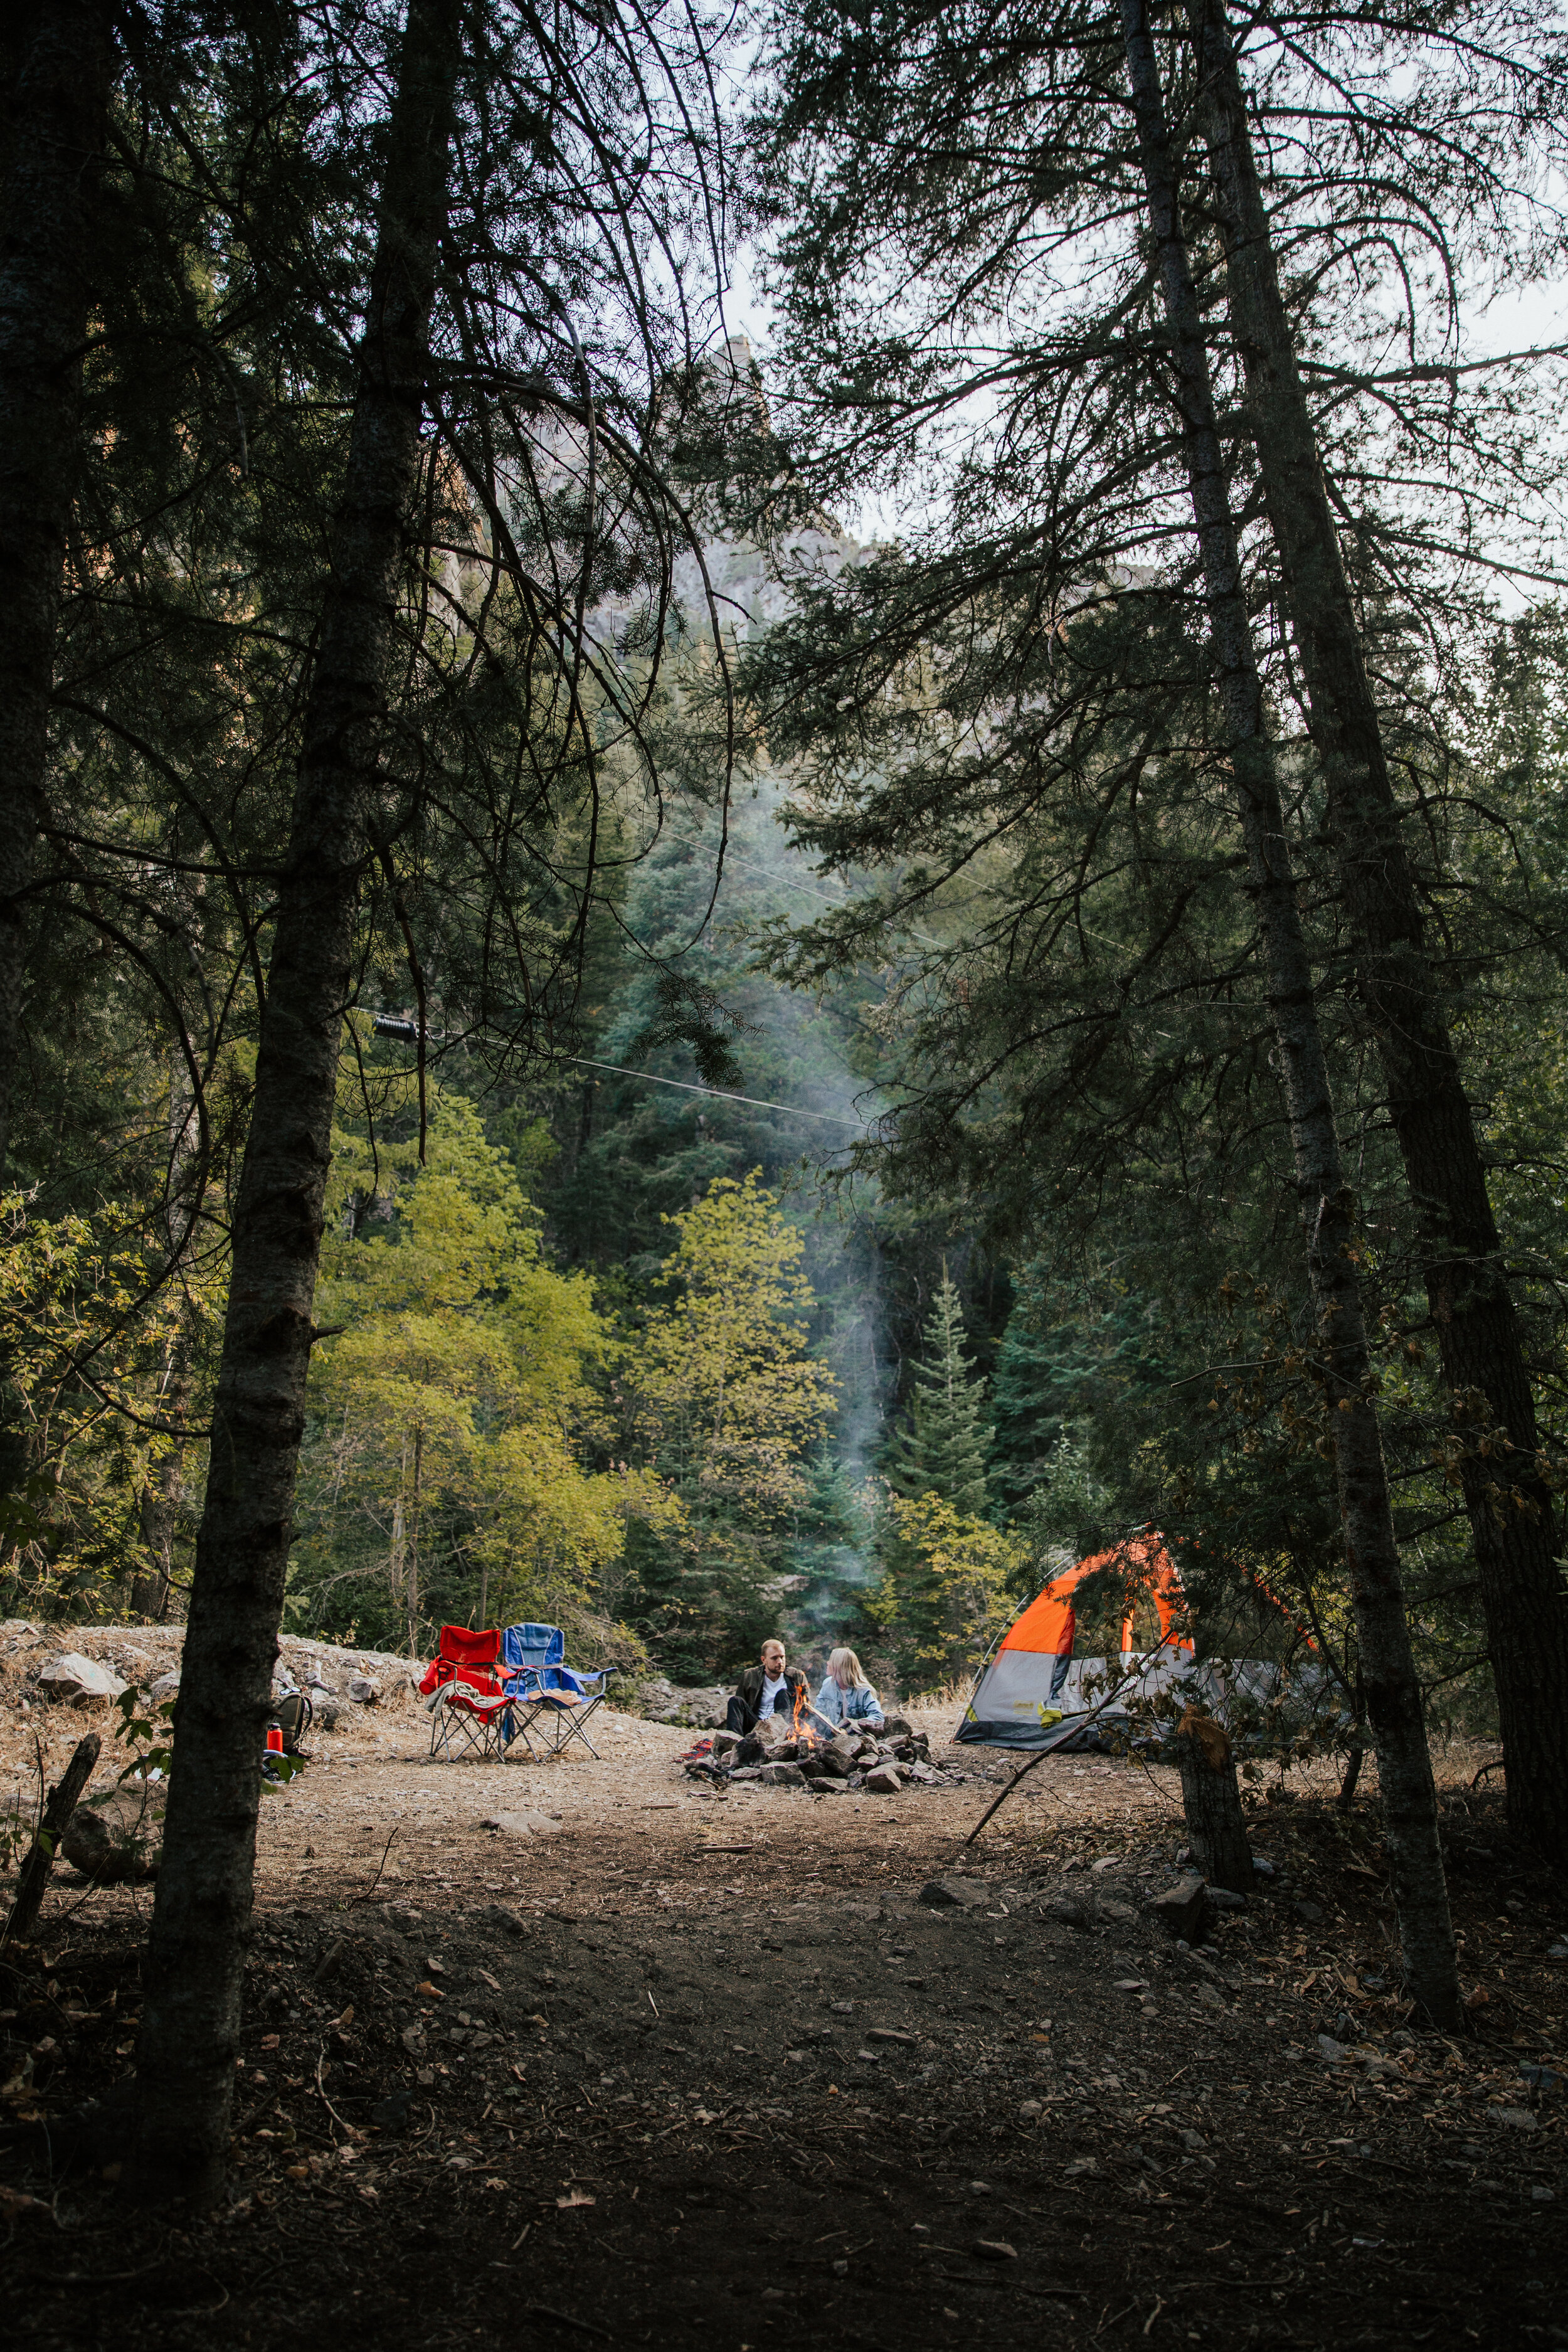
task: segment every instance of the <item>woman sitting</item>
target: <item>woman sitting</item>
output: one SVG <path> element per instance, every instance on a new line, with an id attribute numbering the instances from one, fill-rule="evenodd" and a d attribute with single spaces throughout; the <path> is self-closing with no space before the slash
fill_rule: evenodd
<path id="1" fill-rule="evenodd" d="M 854 1651 L 842 1647 L 833 1650 L 828 1662 L 828 1673 L 822 1685 L 815 1707 L 817 1715 L 837 1725 L 862 1723 L 874 1731 L 883 1728 L 884 1720 L 877 1692 L 869 1683 Z"/>

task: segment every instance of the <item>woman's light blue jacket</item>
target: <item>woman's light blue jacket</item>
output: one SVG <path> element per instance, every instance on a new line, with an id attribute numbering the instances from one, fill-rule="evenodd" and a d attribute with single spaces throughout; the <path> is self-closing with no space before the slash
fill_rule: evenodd
<path id="1" fill-rule="evenodd" d="M 834 1723 L 861 1721 L 880 1724 L 883 1717 L 877 1692 L 870 1685 L 860 1685 L 845 1691 L 830 1674 L 823 1683 L 816 1703 L 817 1712 Z"/>

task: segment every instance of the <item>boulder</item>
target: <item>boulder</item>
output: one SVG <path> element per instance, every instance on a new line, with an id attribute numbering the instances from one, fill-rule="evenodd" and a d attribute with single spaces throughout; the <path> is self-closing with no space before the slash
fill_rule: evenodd
<path id="1" fill-rule="evenodd" d="M 928 1882 L 921 1890 L 918 1898 L 921 1905 L 934 1908 L 973 1907 L 986 1904 L 989 1891 L 984 1884 L 951 1876 Z"/>
<path id="2" fill-rule="evenodd" d="M 1240 1911 L 1247 1907 L 1246 1897 L 1226 1888 L 1210 1885 L 1206 1888 L 1206 1897 L 1210 1909 L 1215 1911 Z"/>
<path id="3" fill-rule="evenodd" d="M 40 1696 L 52 1703 L 64 1703 L 81 1708 L 107 1707 L 127 1686 L 119 1676 L 81 1654 L 64 1653 L 49 1660 L 40 1671 L 37 1686 Z"/>
<path id="4" fill-rule="evenodd" d="M 150 1703 L 156 1707 L 177 1697 L 180 1685 L 180 1673 L 175 1670 L 162 1675 L 152 1684 L 148 1695 Z"/>
<path id="5" fill-rule="evenodd" d="M 142 1882 L 154 1875 L 160 1864 L 165 1789 L 134 1784 L 77 1806 L 61 1839 L 61 1853 L 69 1864 L 100 1885 Z"/>
<path id="6" fill-rule="evenodd" d="M 1155 1916 L 1173 1937 L 1192 1942 L 1199 1940 L 1209 1891 L 1203 1878 L 1195 1874 L 1189 1874 L 1154 1898 L 1151 1906 Z"/>
<path id="7" fill-rule="evenodd" d="M 889 1714 L 884 1717 L 884 1730 L 887 1735 L 896 1737 L 906 1737 L 911 1735 L 913 1727 L 906 1717 L 898 1714 Z"/>
<path id="8" fill-rule="evenodd" d="M 357 1672 L 350 1677 L 347 1689 L 348 1698 L 356 1705 L 373 1706 L 379 1704 L 382 1696 L 380 1684 L 373 1677 Z"/>
<path id="9" fill-rule="evenodd" d="M 900 1793 L 903 1784 L 899 1769 L 894 1764 L 880 1764 L 866 1774 L 865 1786 L 869 1793 L 894 1795 Z"/>
<path id="10" fill-rule="evenodd" d="M 806 1786 L 805 1776 L 793 1760 L 778 1763 L 771 1763 L 759 1768 L 758 1776 L 763 1785 L 775 1788 L 803 1788 Z"/>

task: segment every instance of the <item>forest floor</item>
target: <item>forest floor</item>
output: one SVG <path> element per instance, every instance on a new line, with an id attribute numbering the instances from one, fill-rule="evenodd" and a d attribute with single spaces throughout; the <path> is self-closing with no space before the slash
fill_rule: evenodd
<path id="1" fill-rule="evenodd" d="M 395 2351 L 500 2336 L 564 2347 L 606 2341 L 758 2352 L 794 2336 L 921 2349 L 1042 2333 L 1073 2347 L 1568 2346 L 1563 2095 L 1557 2074 L 1568 1968 L 1545 1957 L 1568 1923 L 1563 1884 L 1510 1844 L 1497 1796 L 1468 1786 L 1482 1757 L 1454 1748 L 1437 1759 L 1466 1988 L 1485 1995 L 1462 2042 L 1426 2033 L 1389 1992 L 1393 1933 L 1372 1788 L 1342 1817 L 1322 1780 L 1251 1815 L 1254 1843 L 1278 1874 L 1194 1956 L 1180 1951 L 1147 1914 L 1184 1842 L 1174 1773 L 1081 1758 L 1044 1763 L 972 1848 L 962 1844 L 1013 1763 L 948 1744 L 952 1715 L 919 1718 L 968 1780 L 894 1798 L 703 1791 L 678 1762 L 692 1735 L 602 1711 L 592 1728 L 600 1761 L 449 1765 L 426 1761 L 427 1718 L 402 1695 L 310 1743 L 315 1761 L 265 1801 L 229 2192 L 213 2217 L 142 2211 L 125 2199 L 113 2115 L 73 2137 L 72 2111 L 130 2079 L 148 1891 L 86 1889 L 59 1869 L 35 1942 L 6 1956 L 0 2042 L 13 2122 L 0 2154 L 5 2299 L 16 2341 L 192 2347 L 323 2340 Z M 0 1768 L 25 1783 L 30 1731 L 0 1661 Z M 58 1707 L 45 1717 L 52 1770 L 92 1718 Z M 939 1909 L 921 1895 L 939 1877 L 968 1898 Z"/>

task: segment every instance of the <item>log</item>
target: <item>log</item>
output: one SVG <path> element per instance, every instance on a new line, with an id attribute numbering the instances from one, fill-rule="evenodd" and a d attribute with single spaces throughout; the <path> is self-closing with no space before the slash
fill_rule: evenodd
<path id="1" fill-rule="evenodd" d="M 1210 1884 L 1244 1896 L 1251 1893 L 1255 1881 L 1231 1743 L 1222 1726 L 1195 1706 L 1188 1706 L 1171 1746 L 1181 1776 L 1184 1814 L 1194 1855 Z"/>
<path id="2" fill-rule="evenodd" d="M 19 1874 L 16 1895 L 0 1944 L 28 1939 L 36 1925 L 47 1883 L 62 1836 L 97 1761 L 100 1748 L 100 1736 L 93 1732 L 79 1741 L 59 1782 L 48 1792 L 41 1822 Z"/>

